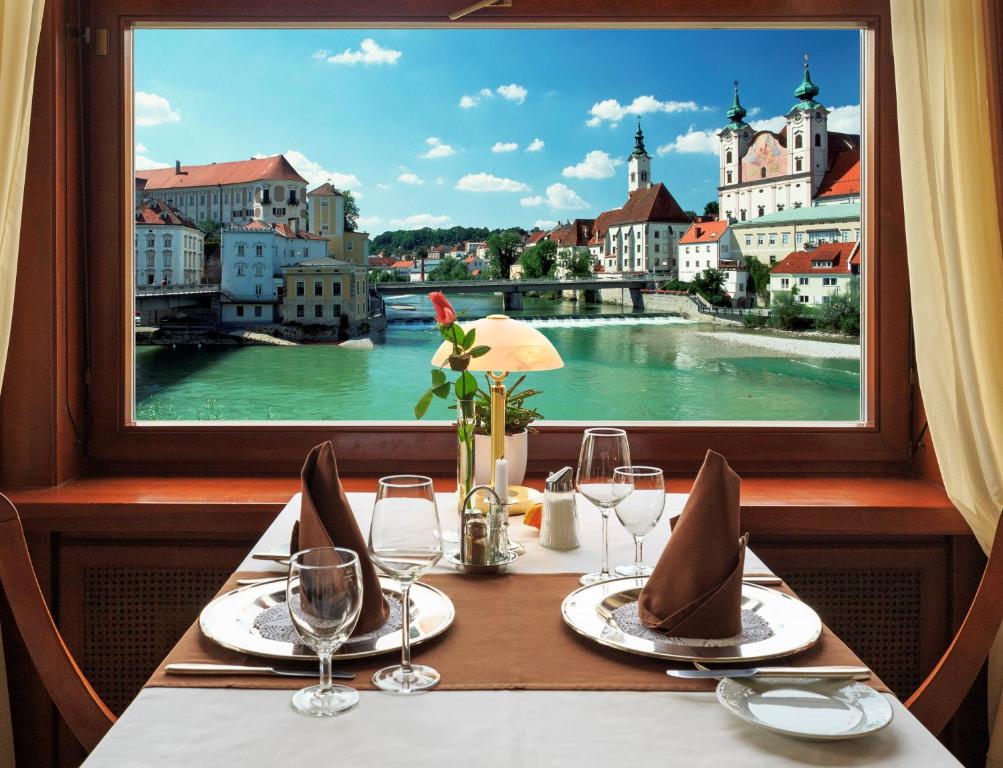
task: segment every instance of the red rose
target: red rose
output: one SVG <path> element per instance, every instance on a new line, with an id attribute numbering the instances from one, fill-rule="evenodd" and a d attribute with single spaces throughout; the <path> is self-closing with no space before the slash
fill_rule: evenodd
<path id="1" fill-rule="evenodd" d="M 456 312 L 443 293 L 439 291 L 429 293 L 429 298 L 434 307 L 437 321 L 439 324 L 446 325 L 453 323 L 456 319 Z"/>

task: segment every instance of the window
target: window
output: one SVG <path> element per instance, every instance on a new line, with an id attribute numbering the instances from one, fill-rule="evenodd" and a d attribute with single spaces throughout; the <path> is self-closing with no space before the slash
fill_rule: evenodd
<path id="1" fill-rule="evenodd" d="M 348 251 L 352 251 L 354 248 L 354 242 L 350 240 L 349 240 L 346 247 Z"/>
<path id="2" fill-rule="evenodd" d="M 751 246 L 752 244 L 752 236 L 747 234 L 745 237 L 745 245 L 747 246 Z"/>
<path id="3" fill-rule="evenodd" d="M 261 318 L 263 313 L 262 312 L 262 306 L 260 305 L 255 305 L 254 308 L 254 316 L 257 318 Z"/>
<path id="4" fill-rule="evenodd" d="M 821 147 L 821 134 L 819 133 L 815 133 L 814 140 L 814 146 L 817 147 Z"/>
<path id="5" fill-rule="evenodd" d="M 790 237 L 788 232 L 783 232 L 781 236 L 781 241 L 782 245 L 788 245 L 789 243 Z"/>
<path id="6" fill-rule="evenodd" d="M 245 275 L 246 269 L 246 265 L 241 262 L 237 262 L 235 268 L 236 276 L 240 277 Z"/>
<path id="7" fill-rule="evenodd" d="M 316 297 L 321 297 L 324 295 L 323 286 L 323 281 L 319 280 L 315 280 L 313 285 L 314 291 L 313 295 Z"/>
<path id="8" fill-rule="evenodd" d="M 746 218 L 746 209 L 741 209 L 740 214 L 740 220 L 745 222 Z"/>
<path id="9" fill-rule="evenodd" d="M 259 243 L 255 245 L 255 256 L 263 256 L 263 244 Z"/>
<path id="10" fill-rule="evenodd" d="M 782 288 L 789 288 L 790 284 L 790 279 L 788 278 L 781 278 L 780 283 Z"/>
<path id="11" fill-rule="evenodd" d="M 254 276 L 259 278 L 264 276 L 264 265 L 259 262 L 254 264 Z"/>
<path id="12" fill-rule="evenodd" d="M 301 297 L 305 295 L 305 281 L 296 281 L 295 286 L 295 294 L 297 297 Z"/>
<path id="13" fill-rule="evenodd" d="M 834 277 L 823 277 L 822 284 L 826 287 L 834 287 L 837 283 L 837 279 Z"/>
<path id="14" fill-rule="evenodd" d="M 767 175 L 767 171 L 766 167 L 762 167 L 760 170 L 760 177 L 761 179 L 765 179 Z"/>
<path id="15" fill-rule="evenodd" d="M 243 305 L 237 305 L 236 308 L 236 316 L 239 317 L 244 317 L 244 309 L 245 309 Z"/>
<path id="16" fill-rule="evenodd" d="M 798 284 L 801 286 L 805 286 L 809 285 L 809 278 L 803 276 L 798 278 Z"/>
<path id="17" fill-rule="evenodd" d="M 762 217 L 763 216 L 765 215 L 765 206 L 759 204 L 758 209 L 758 216 Z"/>
<path id="18" fill-rule="evenodd" d="M 305 305 L 301 304 L 297 304 L 296 309 L 296 314 L 297 318 L 305 318 Z"/>
<path id="19" fill-rule="evenodd" d="M 764 236 L 762 233 L 758 233 L 756 237 L 757 245 L 760 246 L 764 245 Z"/>
<path id="20" fill-rule="evenodd" d="M 796 244 L 800 246 L 802 243 L 803 245 L 804 238 L 804 234 L 803 232 L 799 232 L 797 233 L 796 234 Z"/>
<path id="21" fill-rule="evenodd" d="M 148 248 L 153 248 L 156 244 L 156 236 L 153 234 L 148 234 L 146 238 L 146 244 Z"/>
<path id="22" fill-rule="evenodd" d="M 237 256 L 242 258 L 245 254 L 245 246 L 242 242 L 237 245 Z"/>
<path id="23" fill-rule="evenodd" d="M 795 171 L 797 172 L 801 172 L 802 170 L 802 159 L 803 158 L 799 157 L 795 159 Z"/>
<path id="24" fill-rule="evenodd" d="M 314 307 L 314 318 L 323 318 L 323 309 L 324 309 L 322 304 L 315 304 Z"/>
<path id="25" fill-rule="evenodd" d="M 172 244 L 173 238 L 171 234 L 164 234 L 163 239 L 163 244 L 165 248 L 171 248 Z"/>
<path id="26" fill-rule="evenodd" d="M 731 184 L 733 179 L 732 171 L 727 171 L 726 174 L 726 183 Z"/>
<path id="27" fill-rule="evenodd" d="M 795 149 L 801 149 L 803 146 L 803 135 L 799 132 L 795 134 L 794 145 Z"/>
<path id="28" fill-rule="evenodd" d="M 733 162 L 733 155 L 731 150 L 729 149 L 726 153 L 726 163 L 730 164 L 731 163 Z"/>
<path id="29" fill-rule="evenodd" d="M 340 280 L 333 280 L 332 283 L 332 296 L 340 296 L 342 293 L 342 285 Z"/>
<path id="30" fill-rule="evenodd" d="M 800 294 L 797 296 L 799 303 L 806 304 L 808 304 L 810 300 L 810 297 L 806 295 Z"/>
<path id="31" fill-rule="evenodd" d="M 262 296 L 262 285 L 260 284 L 256 284 L 255 287 L 255 294 L 258 298 Z"/>

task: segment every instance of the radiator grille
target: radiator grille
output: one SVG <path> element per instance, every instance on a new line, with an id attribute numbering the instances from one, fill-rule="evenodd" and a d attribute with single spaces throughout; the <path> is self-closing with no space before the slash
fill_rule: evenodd
<path id="1" fill-rule="evenodd" d="M 84 570 L 85 642 L 82 664 L 88 679 L 112 711 L 119 715 L 139 691 L 152 672 L 230 575 L 230 568 L 206 569 L 88 568 Z"/>
<path id="2" fill-rule="evenodd" d="M 818 612 L 822 619 L 900 697 L 909 695 L 918 686 L 924 673 L 920 664 L 921 608 L 922 604 L 920 572 L 903 571 L 792 571 L 783 573 L 785 579 L 801 598 Z"/>

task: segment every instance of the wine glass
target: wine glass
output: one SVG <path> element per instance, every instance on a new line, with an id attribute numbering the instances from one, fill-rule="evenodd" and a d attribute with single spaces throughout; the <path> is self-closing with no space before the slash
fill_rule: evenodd
<path id="1" fill-rule="evenodd" d="M 593 504 L 599 508 L 602 515 L 602 562 L 600 572 L 583 575 L 580 580 L 581 585 L 588 585 L 611 579 L 608 563 L 608 519 L 610 510 L 628 496 L 634 488 L 629 477 L 614 477 L 615 468 L 631 465 L 627 436 L 624 430 L 611 428 L 593 428 L 585 430 L 582 443 L 576 477 L 576 485 L 579 492 Z"/>
<path id="2" fill-rule="evenodd" d="M 614 469 L 614 485 L 630 484 L 634 488 L 629 496 L 616 505 L 615 512 L 622 525 L 634 537 L 635 547 L 635 561 L 632 565 L 616 567 L 615 572 L 623 576 L 639 577 L 650 575 L 653 569 L 643 564 L 642 542 L 644 538 L 658 523 L 663 513 L 666 499 L 665 494 L 663 472 L 660 468 L 641 466 L 625 466 Z"/>
<path id="3" fill-rule="evenodd" d="M 293 626 L 303 642 L 317 653 L 320 661 L 320 684 L 305 688 L 294 694 L 291 703 L 293 709 L 302 714 L 323 717 L 337 715 L 356 706 L 359 700 L 359 693 L 350 687 L 333 684 L 331 674 L 331 657 L 350 635 L 356 626 L 361 611 L 363 589 L 360 562 L 356 552 L 342 548 L 312 548 L 291 555 L 287 584 L 286 599 Z"/>
<path id="4" fill-rule="evenodd" d="M 382 690 L 399 694 L 410 694 L 430 689 L 438 683 L 441 675 L 430 666 L 410 664 L 410 614 L 409 591 L 411 586 L 442 557 L 442 537 L 432 481 L 429 477 L 410 475 L 396 475 L 380 479 L 370 530 L 368 548 L 375 563 L 400 584 L 403 614 L 401 663 L 376 671 L 372 683 Z"/>

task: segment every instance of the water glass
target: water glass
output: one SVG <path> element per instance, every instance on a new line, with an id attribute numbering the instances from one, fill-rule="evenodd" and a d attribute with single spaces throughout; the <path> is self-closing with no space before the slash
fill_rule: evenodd
<path id="1" fill-rule="evenodd" d="M 581 585 L 589 585 L 614 578 L 609 570 L 608 557 L 608 519 L 610 510 L 629 496 L 633 489 L 629 476 L 615 477 L 615 469 L 630 465 L 629 444 L 625 430 L 610 428 L 591 428 L 584 432 L 576 476 L 576 485 L 579 492 L 594 505 L 599 508 L 602 515 L 602 558 L 600 572 L 583 575 L 580 580 Z"/>
<path id="2" fill-rule="evenodd" d="M 434 669 L 425 665 L 412 665 L 410 657 L 410 609 L 409 592 L 411 585 L 438 562 L 442 555 L 442 537 L 432 481 L 429 477 L 410 475 L 396 475 L 380 479 L 369 535 L 368 549 L 375 563 L 400 585 L 403 614 L 401 664 L 380 669 L 373 677 L 374 685 L 385 691 L 400 694 L 411 694 L 427 690 L 438 684 L 441 675 Z"/>
<path id="3" fill-rule="evenodd" d="M 300 551 L 291 556 L 287 583 L 286 600 L 293 627 L 304 643 L 318 654 L 320 662 L 320 684 L 304 688 L 293 695 L 291 703 L 293 709 L 302 714 L 321 717 L 337 715 L 356 706 L 359 700 L 359 692 L 346 686 L 333 684 L 331 674 L 331 657 L 355 629 L 361 611 L 363 590 L 361 569 L 357 552 L 342 548 L 316 548 Z"/>
<path id="4" fill-rule="evenodd" d="M 614 472 L 614 484 L 629 484 L 633 486 L 633 490 L 629 496 L 616 505 L 615 512 L 622 525 L 634 537 L 635 547 L 635 562 L 631 565 L 619 566 L 614 570 L 619 575 L 637 577 L 650 575 L 652 568 L 644 565 L 642 545 L 643 539 L 656 525 L 662 517 L 666 501 L 663 474 L 662 469 L 643 466 L 626 466 L 617 468 Z"/>

